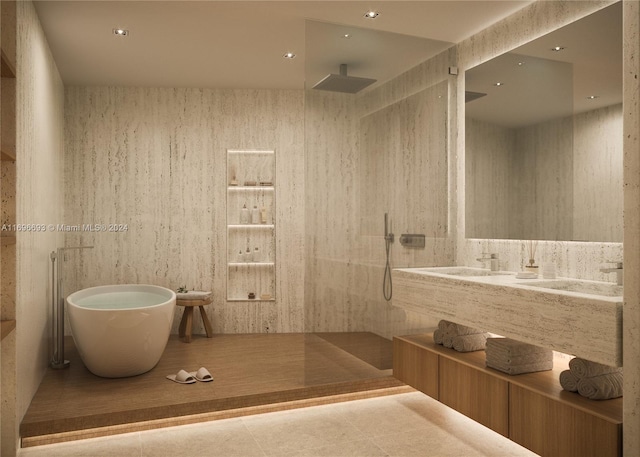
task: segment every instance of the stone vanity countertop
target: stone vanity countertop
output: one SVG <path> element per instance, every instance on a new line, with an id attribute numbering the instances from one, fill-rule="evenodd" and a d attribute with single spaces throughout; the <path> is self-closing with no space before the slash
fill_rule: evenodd
<path id="1" fill-rule="evenodd" d="M 622 304 L 623 300 L 623 286 L 619 286 L 614 283 L 599 281 L 560 277 L 554 279 L 518 277 L 518 273 L 507 271 L 491 271 L 479 268 L 462 266 L 463 267 L 418 267 L 393 269 L 394 271 L 403 272 L 410 274 L 432 276 L 455 281 L 464 281 L 493 286 L 507 286 L 540 293 L 558 294 L 587 299 L 593 299 Z M 452 271 L 465 271 L 464 275 L 449 273 Z M 474 270 L 482 276 L 473 276 Z M 572 285 L 574 290 L 570 291 Z"/>
<path id="2" fill-rule="evenodd" d="M 514 272 L 496 272 L 468 267 L 429 267 L 425 268 L 402 268 L 392 270 L 394 290 L 393 305 L 409 311 L 419 313 L 473 327 L 486 331 L 609 365 L 622 366 L 622 304 L 621 287 L 611 283 L 563 278 L 551 279 L 519 279 Z M 538 285 L 555 286 L 600 291 L 613 296 L 546 288 Z M 486 276 L 469 276 L 478 273 Z"/>

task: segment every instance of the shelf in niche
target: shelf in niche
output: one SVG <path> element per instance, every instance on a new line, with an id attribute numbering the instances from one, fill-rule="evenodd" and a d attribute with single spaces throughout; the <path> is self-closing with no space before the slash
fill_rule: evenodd
<path id="1" fill-rule="evenodd" d="M 229 262 L 228 265 L 230 267 L 234 267 L 253 266 L 273 266 L 276 264 L 273 262 Z"/>
<path id="2" fill-rule="evenodd" d="M 230 154 L 266 154 L 264 155 L 271 154 L 275 154 L 275 150 L 228 150 L 227 152 Z"/>
<path id="3" fill-rule="evenodd" d="M 275 298 L 272 298 L 267 300 L 256 298 L 257 299 L 239 298 L 228 298 L 227 301 L 230 302 L 275 302 Z"/>
<path id="4" fill-rule="evenodd" d="M 272 229 L 275 227 L 274 224 L 233 224 L 226 226 L 230 229 L 238 229 L 255 228 L 259 228 Z"/>
<path id="5" fill-rule="evenodd" d="M 246 191 L 257 190 L 268 191 L 272 191 L 276 188 L 273 186 L 228 186 L 228 190 L 231 191 Z"/>

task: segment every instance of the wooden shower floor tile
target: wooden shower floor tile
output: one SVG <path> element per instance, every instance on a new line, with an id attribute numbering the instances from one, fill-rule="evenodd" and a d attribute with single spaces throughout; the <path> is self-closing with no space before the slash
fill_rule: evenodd
<path id="1" fill-rule="evenodd" d="M 37 443 L 37 437 L 116 426 L 120 433 L 131 430 L 126 425 L 198 415 L 210 417 L 212 413 L 298 401 L 315 398 L 402 387 L 401 383 L 391 376 L 391 369 L 379 369 L 361 358 L 357 354 L 385 354 L 391 347 L 391 342 L 370 333 L 345 334 L 272 334 L 216 335 L 210 339 L 196 335 L 188 345 L 172 335 L 159 364 L 149 372 L 135 377 L 116 379 L 100 378 L 90 373 L 83 365 L 71 338 L 66 339 L 66 357 L 72 365 L 64 370 L 48 370 L 21 424 L 20 431 L 23 443 Z M 203 365 L 213 374 L 214 382 L 183 385 L 169 381 L 164 377 L 180 370 L 194 371 Z M 176 422 L 168 421 L 167 426 Z"/>

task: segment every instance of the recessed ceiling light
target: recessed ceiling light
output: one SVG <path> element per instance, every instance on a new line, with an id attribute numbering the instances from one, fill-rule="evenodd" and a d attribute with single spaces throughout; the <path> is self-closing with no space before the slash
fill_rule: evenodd
<path id="1" fill-rule="evenodd" d="M 119 28 L 114 28 L 113 31 L 114 35 L 119 36 L 128 36 L 129 32 L 128 30 Z"/>
<path id="2" fill-rule="evenodd" d="M 493 84 L 495 85 L 493 86 L 502 86 L 505 84 L 501 82 L 497 82 Z"/>
<path id="3" fill-rule="evenodd" d="M 519 61 L 517 65 L 519 66 L 523 66 L 525 63 L 521 61 L 520 63 Z"/>
<path id="4" fill-rule="evenodd" d="M 551 51 L 558 52 L 563 51 L 565 48 L 561 46 L 556 46 L 550 49 L 553 50 Z"/>
<path id="5" fill-rule="evenodd" d="M 343 34 L 343 38 L 347 39 L 351 38 L 352 35 L 348 33 L 344 33 L 346 34 Z"/>
<path id="6" fill-rule="evenodd" d="M 595 95 L 592 95 L 585 97 L 590 100 L 593 100 L 599 98 L 599 96 Z"/>
<path id="7" fill-rule="evenodd" d="M 372 10 L 371 11 L 367 11 L 364 15 L 364 17 L 370 19 L 374 19 L 378 17 L 379 15 L 380 14 L 376 11 Z"/>
<path id="8" fill-rule="evenodd" d="M 287 59 L 293 59 L 297 56 L 295 54 L 291 52 L 288 52 L 284 54 L 283 57 Z"/>

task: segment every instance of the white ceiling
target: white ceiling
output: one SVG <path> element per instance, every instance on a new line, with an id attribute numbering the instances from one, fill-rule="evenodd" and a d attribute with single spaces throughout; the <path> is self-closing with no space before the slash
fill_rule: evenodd
<path id="1" fill-rule="evenodd" d="M 59 70 L 66 85 L 102 85 L 168 87 L 303 89 L 330 73 L 338 73 L 339 64 L 348 63 L 350 75 L 377 79 L 380 84 L 527 5 L 531 1 L 458 1 L 454 0 L 436 1 L 243 1 L 61 1 L 45 0 L 34 3 Z M 116 27 L 129 29 L 128 37 L 116 37 L 111 30 Z M 374 20 L 364 18 L 364 12 L 373 8 L 381 14 Z M 283 59 L 282 55 L 289 50 L 298 56 L 291 60 Z M 345 33 L 351 34 L 351 38 L 342 38 Z"/>

